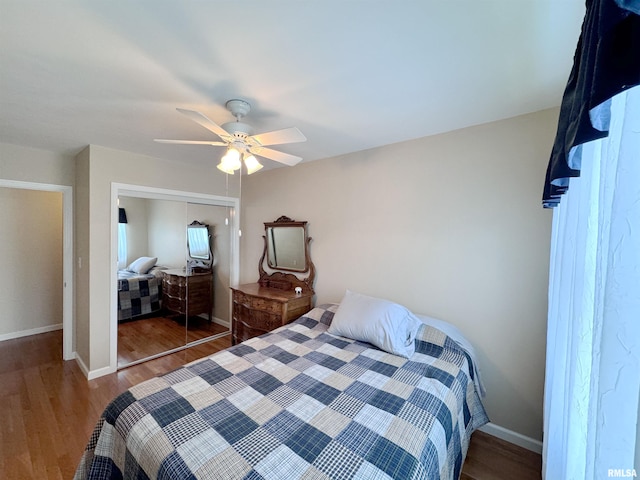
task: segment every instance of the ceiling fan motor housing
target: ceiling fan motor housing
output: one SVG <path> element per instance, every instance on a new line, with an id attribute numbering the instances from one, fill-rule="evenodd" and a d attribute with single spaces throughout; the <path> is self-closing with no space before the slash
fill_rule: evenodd
<path id="1" fill-rule="evenodd" d="M 251 108 L 250 104 L 244 100 L 236 99 L 228 100 L 225 105 L 227 109 L 231 112 L 233 116 L 239 119 L 245 116 L 250 112 Z"/>
<path id="2" fill-rule="evenodd" d="M 221 126 L 225 131 L 237 138 L 244 139 L 253 134 L 253 130 L 251 126 L 242 122 L 238 121 L 236 122 L 232 122 L 226 123 Z"/>

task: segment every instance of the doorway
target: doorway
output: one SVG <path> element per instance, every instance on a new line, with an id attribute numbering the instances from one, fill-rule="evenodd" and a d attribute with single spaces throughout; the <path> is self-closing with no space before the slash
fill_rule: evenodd
<path id="1" fill-rule="evenodd" d="M 73 294 L 74 290 L 73 277 L 73 188 L 69 186 L 28 182 L 0 179 L 0 187 L 50 192 L 60 192 L 62 196 L 62 309 L 63 341 L 63 360 L 71 360 L 75 358 L 74 341 Z M 26 217 L 25 222 L 30 221 Z"/>

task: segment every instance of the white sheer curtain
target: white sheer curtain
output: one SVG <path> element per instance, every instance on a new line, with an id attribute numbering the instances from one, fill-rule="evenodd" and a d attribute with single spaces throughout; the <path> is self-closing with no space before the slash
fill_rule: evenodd
<path id="1" fill-rule="evenodd" d="M 612 99 L 609 137 L 583 145 L 581 177 L 571 179 L 570 188 L 554 211 L 551 251 L 544 416 L 543 477 L 547 480 L 571 480 L 602 479 L 622 473 L 633 475 L 633 468 L 640 475 L 639 459 L 635 459 L 640 387 L 640 86 L 618 95 Z"/>
<path id="2" fill-rule="evenodd" d="M 128 253 L 127 246 L 126 223 L 118 223 L 118 269 L 121 270 L 125 269 L 127 265 L 127 257 Z"/>

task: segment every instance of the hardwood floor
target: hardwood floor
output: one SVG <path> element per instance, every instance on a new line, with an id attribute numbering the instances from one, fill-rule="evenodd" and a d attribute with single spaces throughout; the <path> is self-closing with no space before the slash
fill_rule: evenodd
<path id="1" fill-rule="evenodd" d="M 58 331 L 0 342 L 0 403 L 2 407 L 0 419 L 0 478 L 13 480 L 32 479 L 71 479 L 94 426 L 104 408 L 118 394 L 141 381 L 177 368 L 182 365 L 230 346 L 230 335 L 225 337 L 125 369 L 88 382 L 75 361 L 62 362 L 62 332 Z M 460 480 L 517 480 L 540 479 L 540 456 L 481 432 L 475 432 Z"/>
<path id="2" fill-rule="evenodd" d="M 149 316 L 138 319 L 118 323 L 118 365 L 122 366 L 164 352 L 184 346 L 188 342 L 193 342 L 228 331 L 226 327 L 198 317 L 190 317 L 186 323 L 184 319 L 174 316 Z M 153 337 L 153 341 L 148 340 Z"/>
<path id="3" fill-rule="evenodd" d="M 541 480 L 542 462 L 540 455 L 480 431 L 476 431 L 472 436 L 472 439 L 463 468 L 461 480 L 501 480 L 505 479 L 520 480 Z"/>

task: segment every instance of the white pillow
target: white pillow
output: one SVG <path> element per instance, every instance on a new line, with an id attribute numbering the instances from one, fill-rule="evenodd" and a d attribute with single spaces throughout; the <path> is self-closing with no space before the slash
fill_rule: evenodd
<path id="1" fill-rule="evenodd" d="M 140 257 L 130 264 L 127 268 L 128 271 L 141 274 L 145 274 L 155 265 L 157 261 L 157 257 Z"/>
<path id="2" fill-rule="evenodd" d="M 389 301 L 368 296 L 347 290 L 338 308 L 328 329 L 328 333 L 370 343 L 387 352 L 407 358 L 411 357 L 415 351 L 415 337 L 421 322 L 407 309 L 400 305 Z"/>

